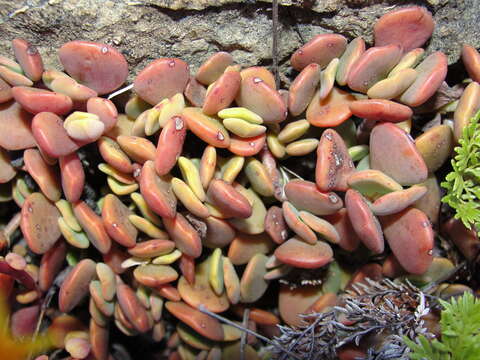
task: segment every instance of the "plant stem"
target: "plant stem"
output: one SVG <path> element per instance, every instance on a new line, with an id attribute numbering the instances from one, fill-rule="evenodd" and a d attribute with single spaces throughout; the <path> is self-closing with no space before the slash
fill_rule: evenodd
<path id="1" fill-rule="evenodd" d="M 247 333 L 252 335 L 265 342 L 272 346 L 277 348 L 291 357 L 297 360 L 303 360 L 302 358 L 281 346 L 277 342 L 273 341 L 266 337 L 253 331 L 238 324 L 222 316 L 212 312 L 207 309 L 204 305 L 200 304 L 198 307 L 199 311 L 208 315 L 218 320 L 234 327 Z"/>
<path id="2" fill-rule="evenodd" d="M 272 52 L 273 68 L 275 79 L 276 86 L 278 90 L 280 85 L 280 81 L 278 67 L 278 0 L 272 0 L 272 36 L 273 34 L 272 41 Z"/>
<path id="3" fill-rule="evenodd" d="M 245 360 L 245 348 L 247 336 L 247 332 L 242 332 L 240 346 L 240 360 Z M 243 315 L 243 319 L 242 323 L 243 327 L 248 328 L 248 322 L 250 313 L 250 309 L 246 308 L 244 311 Z"/>

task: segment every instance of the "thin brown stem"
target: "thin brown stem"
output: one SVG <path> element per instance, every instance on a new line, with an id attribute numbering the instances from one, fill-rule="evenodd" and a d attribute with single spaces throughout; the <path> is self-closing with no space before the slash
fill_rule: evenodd
<path id="1" fill-rule="evenodd" d="M 42 302 L 41 306 L 41 310 L 39 316 L 37 320 L 36 327 L 32 338 L 32 342 L 34 342 L 38 336 L 40 331 L 43 320 L 47 310 L 54 296 L 59 289 L 65 277 L 69 271 L 68 267 L 61 271 L 55 278 L 52 285 L 47 292 Z M 27 358 L 28 360 L 32 359 L 33 353 L 31 350 Z"/>
<path id="2" fill-rule="evenodd" d="M 43 320 L 44 317 L 50 303 L 52 299 L 56 292 L 57 288 L 54 286 L 52 286 L 47 293 L 47 294 L 44 299 L 41 306 L 41 310 L 37 321 L 35 330 L 32 338 L 32 342 L 35 342 L 39 334 Z M 28 355 L 27 359 L 31 359 L 33 355 L 33 349 Z"/>
<path id="3" fill-rule="evenodd" d="M 278 0 L 272 0 L 272 53 L 273 69 L 277 90 L 280 85 L 280 80 L 278 68 Z"/>
<path id="4" fill-rule="evenodd" d="M 198 307 L 199 311 L 208 315 L 218 320 L 234 327 L 256 337 L 261 340 L 270 345 L 275 347 L 288 355 L 292 358 L 298 360 L 303 360 L 302 358 L 288 350 L 276 342 L 260 334 L 256 333 L 256 332 L 234 322 L 222 316 L 212 312 L 207 309 L 204 305 L 200 304 Z"/>

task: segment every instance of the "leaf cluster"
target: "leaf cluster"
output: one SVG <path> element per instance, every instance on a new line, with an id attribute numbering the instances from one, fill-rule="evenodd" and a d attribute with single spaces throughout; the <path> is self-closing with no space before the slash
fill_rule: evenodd
<path id="1" fill-rule="evenodd" d="M 404 340 L 411 350 L 409 355 L 411 360 L 471 360 L 480 359 L 480 300 L 476 299 L 472 294 L 467 292 L 461 297 L 457 299 L 453 298 L 450 302 L 439 300 L 443 308 L 440 321 L 441 329 L 441 339 L 430 341 L 422 335 L 418 337 L 416 343 L 404 336 Z"/>
<path id="2" fill-rule="evenodd" d="M 441 201 L 447 204 L 455 210 L 455 218 L 461 220 L 468 229 L 472 229 L 472 226 L 480 230 L 480 127 L 480 110 L 470 121 L 468 125 L 464 128 L 462 136 L 459 140 L 459 145 L 454 149 L 456 154 L 451 162 L 452 166 L 452 171 L 446 176 L 445 181 L 440 184 L 447 192 Z"/>

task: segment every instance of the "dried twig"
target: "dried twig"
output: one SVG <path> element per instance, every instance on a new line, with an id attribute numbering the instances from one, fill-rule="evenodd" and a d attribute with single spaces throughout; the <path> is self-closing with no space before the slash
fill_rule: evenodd
<path id="1" fill-rule="evenodd" d="M 297 174 L 288 168 L 284 166 L 281 165 L 279 168 L 280 171 L 286 180 L 287 178 L 288 180 L 284 182 L 287 183 L 290 178 L 287 174 L 288 173 L 294 177 L 300 180 L 304 180 L 301 176 Z"/>
<path id="2" fill-rule="evenodd" d="M 132 89 L 134 85 L 135 84 L 131 84 L 129 85 L 124 87 L 110 94 L 107 98 L 110 100 L 115 97 L 124 93 Z"/>
<path id="3" fill-rule="evenodd" d="M 68 267 L 58 274 L 54 280 L 52 285 L 47 292 L 42 302 L 41 309 L 39 316 L 37 320 L 36 327 L 32 339 L 32 343 L 36 340 L 40 331 L 42 325 L 43 319 L 52 299 L 61 285 L 66 276 L 70 271 L 70 267 Z M 27 357 L 27 359 L 31 359 L 33 354 L 31 352 Z"/>
<path id="4" fill-rule="evenodd" d="M 282 335 L 274 340 L 292 353 L 306 360 L 324 359 L 329 360 L 337 359 L 337 350 L 347 344 L 354 344 L 358 345 L 361 339 L 370 334 L 385 334 L 385 339 L 377 348 L 369 350 L 366 360 L 407 359 L 408 348 L 402 340 L 402 335 L 414 340 L 420 334 L 431 336 L 425 327 L 423 318 L 429 311 L 428 302 L 425 294 L 409 283 L 395 283 L 388 279 L 378 282 L 367 279 L 367 284 L 358 283 L 353 286 L 353 290 L 347 291 L 343 297 L 344 306 L 337 306 L 326 312 L 301 315 L 305 322 L 302 326 L 295 328 L 287 326 L 279 326 Z M 278 347 L 270 349 L 278 360 L 283 360 L 287 358 L 287 354 Z"/>
<path id="5" fill-rule="evenodd" d="M 278 0 L 273 0 L 272 3 L 272 51 L 273 69 L 277 90 L 280 85 L 280 81 L 278 67 Z"/>
<path id="6" fill-rule="evenodd" d="M 247 338 L 247 334 L 246 332 L 242 332 L 240 344 L 240 360 L 245 360 L 245 347 Z M 246 308 L 244 311 L 243 315 L 243 319 L 242 323 L 243 327 L 248 328 L 248 322 L 250 313 L 250 309 Z"/>
<path id="7" fill-rule="evenodd" d="M 256 332 L 234 322 L 222 316 L 212 312 L 207 309 L 204 305 L 200 304 L 198 308 L 199 311 L 208 315 L 218 320 L 234 327 L 249 334 L 254 336 L 268 344 L 277 349 L 277 351 L 284 352 L 288 355 L 295 359 L 300 360 L 304 360 L 304 359 L 286 349 L 278 343 L 260 334 L 256 333 Z"/>

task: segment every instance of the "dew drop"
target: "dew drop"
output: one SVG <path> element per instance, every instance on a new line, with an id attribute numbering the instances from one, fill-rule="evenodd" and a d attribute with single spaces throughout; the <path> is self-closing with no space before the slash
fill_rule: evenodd
<path id="1" fill-rule="evenodd" d="M 422 223 L 422 227 L 425 228 L 429 227 L 430 226 L 430 222 L 428 221 L 423 221 Z"/>
<path id="2" fill-rule="evenodd" d="M 254 142 L 250 142 L 249 144 L 252 148 L 253 146 L 254 148 L 255 144 Z"/>
<path id="3" fill-rule="evenodd" d="M 184 126 L 183 119 L 180 117 L 175 117 L 175 129 L 179 131 L 180 130 L 182 130 Z"/>
<path id="4" fill-rule="evenodd" d="M 168 63 L 169 67 L 173 67 L 171 68 L 175 67 L 175 62 L 176 61 L 172 60 Z"/>
<path id="5" fill-rule="evenodd" d="M 102 54 L 106 54 L 108 51 L 108 49 L 105 45 L 101 50 Z"/>
<path id="6" fill-rule="evenodd" d="M 221 141 L 223 141 L 225 138 L 223 134 L 219 131 L 217 134 L 217 139 Z"/>
<path id="7" fill-rule="evenodd" d="M 426 253 L 430 256 L 434 255 L 433 254 L 433 250 L 431 249 Z"/>
<path id="8" fill-rule="evenodd" d="M 301 55 L 303 55 L 304 51 L 303 53 L 303 50 L 298 50 L 298 54 Z"/>
<path id="9" fill-rule="evenodd" d="M 117 223 L 113 223 L 112 225 L 115 229 L 116 227 L 117 229 L 118 225 Z"/>
<path id="10" fill-rule="evenodd" d="M 336 167 L 340 167 L 342 164 L 342 160 L 338 153 L 334 152 L 336 153 L 333 153 L 333 156 L 335 160 L 335 163 Z"/>
<path id="11" fill-rule="evenodd" d="M 368 84 L 368 81 L 364 81 L 363 84 L 364 86 L 368 86 L 369 82 Z"/>
<path id="12" fill-rule="evenodd" d="M 30 206 L 29 205 L 28 210 L 31 214 L 33 211 L 32 207 Z"/>
<path id="13" fill-rule="evenodd" d="M 141 170 L 142 169 L 138 168 L 134 170 L 133 174 L 134 178 L 138 178 L 136 177 L 140 176 Z"/>
<path id="14" fill-rule="evenodd" d="M 288 235 L 288 232 L 286 230 L 282 230 L 284 231 L 281 231 L 281 235 L 282 239 L 286 239 Z"/>
<path id="15" fill-rule="evenodd" d="M 253 80 L 254 83 L 256 84 L 264 81 L 262 79 L 258 77 L 254 77 Z"/>
<path id="16" fill-rule="evenodd" d="M 325 137 L 326 139 L 331 141 L 332 140 L 332 136 L 329 132 L 325 134 Z"/>
<path id="17" fill-rule="evenodd" d="M 330 194 L 329 197 L 330 202 L 334 204 L 338 203 L 338 197 L 336 195 L 332 194 Z"/>

